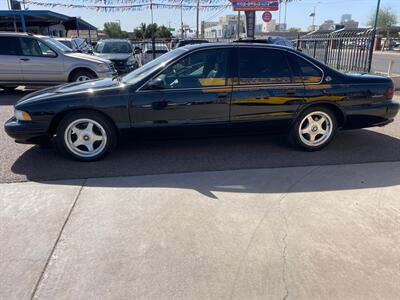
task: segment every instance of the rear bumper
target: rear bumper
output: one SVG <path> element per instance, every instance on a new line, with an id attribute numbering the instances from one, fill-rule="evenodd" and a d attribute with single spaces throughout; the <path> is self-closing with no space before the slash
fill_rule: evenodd
<path id="1" fill-rule="evenodd" d="M 38 144 L 46 141 L 50 139 L 50 136 L 48 132 L 48 124 L 29 122 L 21 122 L 17 120 L 13 117 L 7 121 L 4 125 L 5 132 L 18 143 L 31 144 Z"/>
<path id="2" fill-rule="evenodd" d="M 386 125 L 394 121 L 395 116 L 397 115 L 400 109 L 400 102 L 393 100 L 388 101 L 366 105 L 354 106 L 346 110 L 345 111 L 346 117 L 346 121 L 344 129 L 351 129 Z"/>

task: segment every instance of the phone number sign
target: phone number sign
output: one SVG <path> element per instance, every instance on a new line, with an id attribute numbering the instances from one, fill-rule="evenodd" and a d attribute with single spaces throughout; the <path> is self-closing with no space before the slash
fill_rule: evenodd
<path id="1" fill-rule="evenodd" d="M 235 11 L 278 11 L 279 7 L 279 1 L 275 1 L 262 0 L 264 1 L 256 0 L 231 0 L 234 12 Z"/>

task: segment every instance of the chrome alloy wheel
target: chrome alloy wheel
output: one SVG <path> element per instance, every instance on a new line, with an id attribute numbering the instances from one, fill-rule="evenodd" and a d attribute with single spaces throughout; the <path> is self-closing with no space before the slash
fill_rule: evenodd
<path id="1" fill-rule="evenodd" d="M 71 152 L 78 156 L 88 158 L 93 157 L 97 155 L 103 151 L 106 146 L 107 142 L 107 135 L 105 129 L 97 122 L 93 120 L 89 119 L 77 119 L 69 124 L 65 131 L 64 136 L 64 140 L 66 145 Z"/>
<path id="2" fill-rule="evenodd" d="M 305 116 L 302 120 L 299 127 L 299 136 L 302 142 L 308 146 L 312 147 L 316 147 L 321 145 L 327 141 L 331 137 L 333 130 L 333 122 L 331 117 L 327 113 L 320 111 L 314 111 Z"/>
<path id="3" fill-rule="evenodd" d="M 76 78 L 76 82 L 80 82 L 84 81 L 91 80 L 91 78 L 85 75 L 81 75 Z"/>

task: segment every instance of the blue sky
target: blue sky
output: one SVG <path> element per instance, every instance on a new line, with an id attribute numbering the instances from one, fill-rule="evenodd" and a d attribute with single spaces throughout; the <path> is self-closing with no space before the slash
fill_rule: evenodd
<path id="1" fill-rule="evenodd" d="M 320 24 L 327 19 L 340 20 L 341 15 L 347 13 L 352 14 L 354 20 L 359 21 L 361 26 L 365 26 L 369 16 L 376 6 L 377 0 L 300 0 L 287 4 L 287 19 L 288 27 L 296 27 L 306 29 L 311 23 L 311 19 L 308 15 L 312 12 L 314 5 L 316 8 L 316 24 Z M 103 22 L 120 20 L 122 28 L 125 30 L 131 31 L 142 22 L 151 23 L 150 11 L 142 11 L 106 13 L 83 9 L 61 8 L 44 8 L 41 6 L 28 5 L 30 9 L 48 9 L 71 16 L 79 16 L 102 29 Z M 178 28 L 180 23 L 180 10 L 175 10 L 159 9 L 154 11 L 154 21 L 155 23 Z M 218 20 L 219 16 L 235 13 L 229 8 L 218 13 L 214 11 L 208 12 L 201 12 L 200 20 Z M 400 0 L 381 0 L 382 6 L 387 6 L 391 7 L 398 17 L 400 22 Z M 183 11 L 183 17 L 184 23 L 194 27 L 195 25 L 196 15 L 194 11 Z M 73 3 L 80 4 L 86 2 L 83 0 L 57 0 L 53 1 L 47 0 L 34 0 L 37 1 L 50 2 Z M 0 9 L 7 9 L 7 4 L 6 0 L 0 0 Z M 262 12 L 257 12 L 257 23 L 261 23 L 261 18 Z M 273 18 L 278 20 L 278 13 L 273 11 Z M 283 21 L 283 9 L 281 20 Z M 90 2 L 85 3 L 90 4 Z"/>

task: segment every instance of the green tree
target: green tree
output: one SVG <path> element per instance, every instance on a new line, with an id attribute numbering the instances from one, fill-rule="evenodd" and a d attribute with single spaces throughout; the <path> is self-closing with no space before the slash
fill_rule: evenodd
<path id="1" fill-rule="evenodd" d="M 290 32 L 299 32 L 302 30 L 299 28 L 292 27 L 287 30 Z"/>
<path id="2" fill-rule="evenodd" d="M 158 28 L 158 25 L 155 23 L 147 25 L 145 30 L 144 37 L 147 38 L 151 38 L 156 35 L 155 34 Z"/>
<path id="3" fill-rule="evenodd" d="M 122 31 L 120 26 L 118 23 L 112 22 L 108 22 L 104 23 L 104 33 L 107 34 L 108 37 L 113 38 L 126 38 L 128 37 L 128 33 L 126 31 Z"/>
<path id="4" fill-rule="evenodd" d="M 377 26 L 385 32 L 386 32 L 386 41 L 387 45 L 389 45 L 390 35 L 390 28 L 397 24 L 398 19 L 396 14 L 392 8 L 388 7 L 384 7 L 379 10 L 379 12 Z M 369 26 L 373 27 L 375 22 L 375 13 L 377 12 L 372 12 L 369 18 L 368 23 Z"/>
<path id="5" fill-rule="evenodd" d="M 172 37 L 172 33 L 170 31 L 166 26 L 162 25 L 157 28 L 156 35 L 157 38 L 170 38 Z"/>

